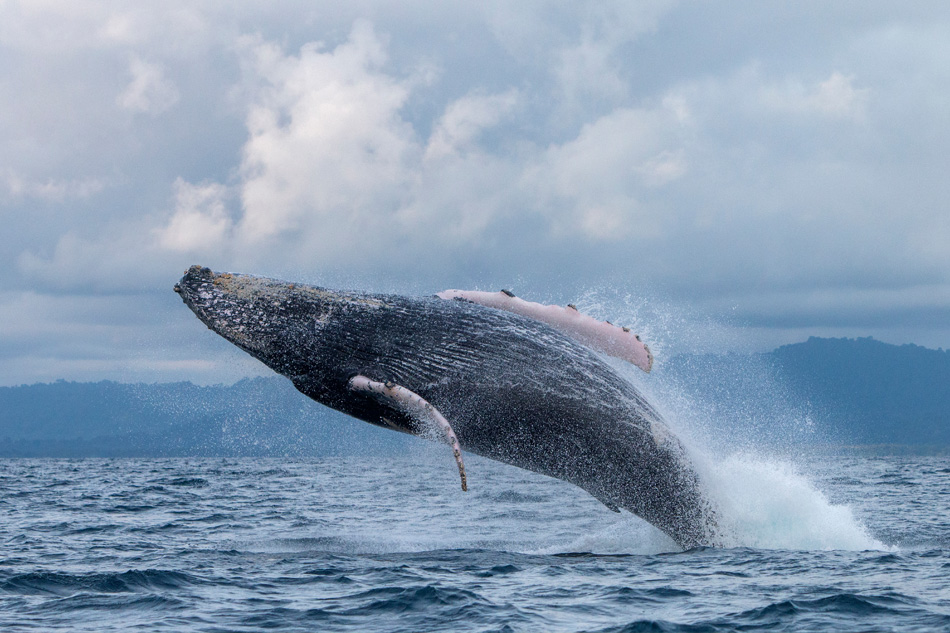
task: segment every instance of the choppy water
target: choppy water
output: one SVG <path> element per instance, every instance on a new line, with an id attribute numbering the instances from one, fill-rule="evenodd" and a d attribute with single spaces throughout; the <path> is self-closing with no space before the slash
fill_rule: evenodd
<path id="1" fill-rule="evenodd" d="M 470 492 L 461 493 L 452 459 L 441 447 L 423 448 L 411 455 L 392 459 L 338 458 L 315 461 L 243 459 L 0 460 L 0 631 L 155 631 L 491 631 L 950 630 L 950 458 L 821 458 L 796 467 L 744 457 L 714 460 L 705 467 L 732 533 L 731 547 L 680 552 L 667 538 L 632 516 L 614 514 L 571 485 L 468 456 Z"/>

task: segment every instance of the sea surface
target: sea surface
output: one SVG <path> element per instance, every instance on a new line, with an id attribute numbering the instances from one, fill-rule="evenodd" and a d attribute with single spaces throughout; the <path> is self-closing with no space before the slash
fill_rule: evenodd
<path id="1" fill-rule="evenodd" d="M 467 455 L 470 492 L 461 492 L 454 464 L 446 447 L 421 443 L 418 451 L 398 457 L 357 457 L 297 461 L 277 459 L 0 459 L 0 631 L 745 631 L 950 631 L 950 457 L 865 458 L 826 456 L 788 460 L 745 454 L 712 456 L 703 468 L 729 534 L 727 547 L 681 551 L 669 539 L 631 514 L 615 514 L 570 484 Z"/>

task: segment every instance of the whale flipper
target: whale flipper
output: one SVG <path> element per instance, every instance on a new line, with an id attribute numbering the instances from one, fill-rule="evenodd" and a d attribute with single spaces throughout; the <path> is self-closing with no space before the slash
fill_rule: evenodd
<path id="1" fill-rule="evenodd" d="M 581 313 L 572 303 L 565 307 L 529 302 L 517 297 L 508 289 L 496 293 L 480 291 L 468 291 L 452 289 L 437 293 L 438 298 L 462 300 L 514 313 L 540 321 L 584 344 L 631 363 L 648 372 L 652 369 L 653 357 L 651 351 L 629 328 L 614 325 L 608 321 L 599 321 L 588 315 Z"/>
<path id="2" fill-rule="evenodd" d="M 446 441 L 452 448 L 461 479 L 461 487 L 463 491 L 467 491 L 467 480 L 459 442 L 455 433 L 448 421 L 438 410 L 422 397 L 405 387 L 389 382 L 384 383 L 372 380 L 362 375 L 357 375 L 350 379 L 349 384 L 350 389 L 370 393 L 386 401 L 396 409 L 441 431 Z"/>

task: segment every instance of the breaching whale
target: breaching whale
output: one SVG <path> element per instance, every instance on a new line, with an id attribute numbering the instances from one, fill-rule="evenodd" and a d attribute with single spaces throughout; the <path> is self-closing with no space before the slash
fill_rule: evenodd
<path id="1" fill-rule="evenodd" d="M 481 293 L 454 291 L 423 297 L 339 291 L 242 274 L 218 273 L 193 265 L 175 287 L 185 303 L 210 329 L 291 380 L 298 390 L 320 403 L 378 426 L 444 441 L 453 448 L 464 491 L 467 486 L 463 450 L 576 484 L 613 510 L 626 509 L 662 530 L 683 548 L 718 544 L 716 515 L 678 439 L 638 391 L 588 345 L 631 360 L 648 371 L 653 356 L 628 330 L 574 316 L 575 309 L 509 301 Z"/>

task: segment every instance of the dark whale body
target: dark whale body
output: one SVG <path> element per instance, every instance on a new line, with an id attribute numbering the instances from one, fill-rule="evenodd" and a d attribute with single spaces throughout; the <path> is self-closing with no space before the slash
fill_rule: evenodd
<path id="1" fill-rule="evenodd" d="M 424 423 L 391 402 L 351 388 L 354 375 L 404 387 L 430 403 L 451 423 L 463 450 L 571 482 L 614 509 L 624 508 L 663 530 L 683 548 L 716 544 L 715 515 L 677 439 L 636 389 L 590 349 L 539 321 L 464 301 L 336 291 L 251 276 L 219 273 L 194 265 L 176 286 L 184 301 L 209 328 L 292 380 L 298 390 L 320 403 L 370 423 L 418 435 L 427 433 Z"/>

